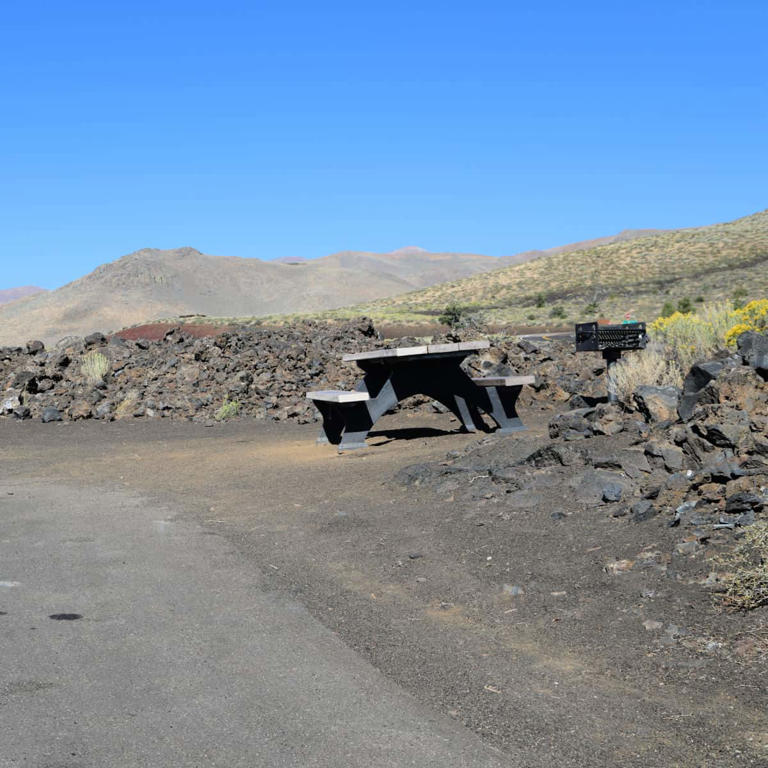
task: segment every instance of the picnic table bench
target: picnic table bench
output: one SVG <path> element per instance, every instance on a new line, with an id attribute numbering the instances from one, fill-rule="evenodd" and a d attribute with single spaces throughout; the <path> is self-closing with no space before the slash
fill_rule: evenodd
<path id="1" fill-rule="evenodd" d="M 534 376 L 497 376 L 471 378 L 460 366 L 467 356 L 490 346 L 488 340 L 369 351 L 344 355 L 342 360 L 356 363 L 364 374 L 352 390 L 325 390 L 306 393 L 321 413 L 323 424 L 318 442 L 329 442 L 344 450 L 365 447 L 367 434 L 379 418 L 396 407 L 399 401 L 419 393 L 440 402 L 458 418 L 466 431 L 473 432 L 486 427 L 480 412 L 489 414 L 502 434 L 526 429 L 517 413 L 515 405 L 523 385 L 534 383 Z"/>

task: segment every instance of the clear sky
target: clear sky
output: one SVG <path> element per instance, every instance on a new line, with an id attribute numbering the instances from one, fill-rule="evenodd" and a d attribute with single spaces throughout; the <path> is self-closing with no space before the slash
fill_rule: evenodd
<path id="1" fill-rule="evenodd" d="M 3 4 L 0 26 L 0 289 L 29 283 L 54 288 L 137 248 L 191 246 L 208 253 L 260 257 L 314 257 L 345 249 L 386 251 L 404 246 L 504 255 L 613 233 L 624 228 L 693 226 L 736 218 L 768 207 L 767 0 L 645 0 L 641 2 L 518 2 L 391 0 L 385 2 L 176 0 L 11 1 Z"/>

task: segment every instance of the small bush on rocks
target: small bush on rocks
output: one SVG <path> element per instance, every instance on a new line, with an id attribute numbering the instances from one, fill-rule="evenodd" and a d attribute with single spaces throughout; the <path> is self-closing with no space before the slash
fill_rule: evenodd
<path id="1" fill-rule="evenodd" d="M 649 331 L 653 339 L 663 344 L 667 349 L 669 354 L 678 364 L 682 370 L 687 370 L 696 361 L 710 357 L 718 350 L 726 347 L 726 332 L 735 324 L 734 311 L 725 301 L 702 306 L 697 313 L 676 311 L 670 315 L 659 317 L 649 325 Z"/>
<path id="2" fill-rule="evenodd" d="M 215 421 L 224 421 L 236 417 L 240 410 L 240 403 L 236 400 L 230 400 L 226 397 L 223 403 L 214 414 Z"/>
<path id="3" fill-rule="evenodd" d="M 109 359 L 103 354 L 96 351 L 92 351 L 83 355 L 81 366 L 81 371 L 83 375 L 90 384 L 96 384 L 102 381 L 109 369 Z"/>

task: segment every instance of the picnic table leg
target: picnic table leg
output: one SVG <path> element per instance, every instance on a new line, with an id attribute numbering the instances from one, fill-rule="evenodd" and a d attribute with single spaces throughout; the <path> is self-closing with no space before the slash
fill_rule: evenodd
<path id="1" fill-rule="evenodd" d="M 523 431 L 527 429 L 519 417 L 515 405 L 522 389 L 521 386 L 487 387 L 487 393 L 491 406 L 490 415 L 499 427 L 499 433 L 505 433 Z"/>
<path id="2" fill-rule="evenodd" d="M 378 418 L 397 406 L 398 400 L 389 378 L 374 380 L 367 377 L 365 381 L 358 384 L 357 388 L 370 393 L 372 399 L 345 407 L 344 412 L 344 425 L 338 450 L 351 450 L 366 447 L 366 437 Z"/>
<path id="3" fill-rule="evenodd" d="M 482 423 L 476 408 L 469 406 L 465 398 L 455 394 L 451 399 L 455 402 L 455 408 L 450 409 L 458 416 L 462 423 L 463 428 L 468 432 L 473 433 L 477 431 L 476 423 Z"/>
<path id="4" fill-rule="evenodd" d="M 321 414 L 322 420 L 322 425 L 321 432 L 317 439 L 317 444 L 323 444 L 327 443 L 336 444 L 340 442 L 344 426 L 344 420 L 339 409 L 334 404 L 321 401 L 315 401 L 315 405 Z"/>
<path id="5" fill-rule="evenodd" d="M 350 450 L 366 447 L 366 437 L 373 424 L 373 420 L 369 411 L 369 401 L 356 403 L 346 407 L 343 412 L 344 420 L 344 426 L 338 446 L 339 450 Z"/>

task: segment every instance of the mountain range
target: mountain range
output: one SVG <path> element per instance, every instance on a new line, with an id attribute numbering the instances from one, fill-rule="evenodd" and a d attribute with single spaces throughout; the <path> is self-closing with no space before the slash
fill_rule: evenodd
<path id="1" fill-rule="evenodd" d="M 768 210 L 726 222 L 676 230 L 645 231 L 641 237 L 615 237 L 605 241 L 593 241 L 588 247 L 552 249 L 544 255 L 519 264 L 331 312 L 318 316 L 340 318 L 365 314 L 380 322 L 413 325 L 432 323 L 445 307 L 453 304 L 486 323 L 522 327 L 553 327 L 603 317 L 618 323 L 628 312 L 635 318 L 648 321 L 677 308 L 690 309 L 706 302 L 758 299 L 768 297 Z"/>
<path id="2" fill-rule="evenodd" d="M 97 267 L 94 271 L 56 290 L 24 296 L 0 305 L 0 344 L 18 344 L 35 337 L 49 344 L 69 335 L 83 335 L 96 330 L 107 332 L 162 318 L 201 314 L 218 318 L 232 318 L 325 311 L 402 294 L 558 254 L 583 250 L 605 242 L 622 242 L 656 235 L 659 230 L 628 230 L 609 237 L 504 257 L 496 257 L 467 253 L 435 253 L 413 246 L 386 253 L 344 251 L 316 259 L 287 259 L 264 261 L 259 259 L 208 255 L 189 247 L 166 250 L 146 248 Z"/>

